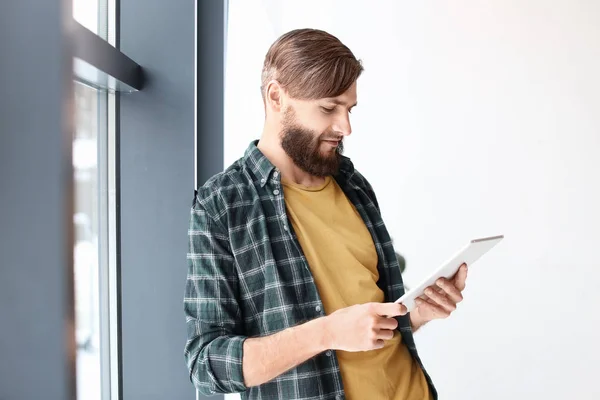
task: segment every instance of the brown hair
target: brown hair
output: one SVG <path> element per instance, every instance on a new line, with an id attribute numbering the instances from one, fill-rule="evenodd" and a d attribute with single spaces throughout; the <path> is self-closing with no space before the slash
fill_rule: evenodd
<path id="1" fill-rule="evenodd" d="M 361 61 L 356 58 L 349 48 L 342 43 L 338 38 L 324 31 L 315 29 L 297 29 L 284 34 L 272 44 L 266 55 L 262 73 L 261 91 L 264 99 L 266 87 L 272 79 L 276 79 L 292 98 L 304 100 L 311 100 L 329 97 L 336 97 L 347 91 L 358 78 L 363 70 Z"/>

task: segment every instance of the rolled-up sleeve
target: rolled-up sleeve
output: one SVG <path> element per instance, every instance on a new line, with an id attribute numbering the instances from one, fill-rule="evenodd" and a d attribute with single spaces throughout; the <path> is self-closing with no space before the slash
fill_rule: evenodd
<path id="1" fill-rule="evenodd" d="M 187 329 L 187 340 L 184 353 L 191 380 L 196 388 L 203 394 L 208 395 L 216 393 L 233 393 L 246 391 L 242 370 L 243 344 L 245 339 L 238 300 L 238 278 L 234 268 L 235 264 L 231 250 L 227 230 L 222 222 L 215 215 L 211 216 L 200 202 L 195 201 L 191 211 L 188 235 L 189 242 L 187 259 L 188 269 L 184 301 Z"/>

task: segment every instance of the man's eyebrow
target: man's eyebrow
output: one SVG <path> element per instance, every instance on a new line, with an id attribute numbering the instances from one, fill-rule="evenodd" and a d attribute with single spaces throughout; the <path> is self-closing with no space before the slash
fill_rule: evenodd
<path id="1" fill-rule="evenodd" d="M 340 100 L 333 98 L 334 99 L 329 99 L 329 101 L 336 104 L 337 105 L 346 105 L 346 103 Z M 352 108 L 356 106 L 357 106 L 358 103 L 357 102 L 355 103 L 348 108 Z"/>

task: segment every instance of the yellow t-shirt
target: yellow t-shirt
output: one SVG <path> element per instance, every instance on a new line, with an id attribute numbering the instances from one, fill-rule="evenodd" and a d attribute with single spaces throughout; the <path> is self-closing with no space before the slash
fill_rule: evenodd
<path id="1" fill-rule="evenodd" d="M 376 283 L 379 277 L 377 266 L 378 256 L 371 236 L 363 220 L 333 178 L 327 177 L 323 186 L 310 188 L 283 180 L 284 196 L 288 215 L 310 267 L 327 314 L 348 306 L 370 302 L 384 302 L 384 294 Z M 394 337 L 385 344 L 384 348 L 365 352 L 355 352 L 337 351 L 346 397 L 350 400 L 378 399 L 403 400 L 430 400 L 428 385 L 422 370 L 402 342 L 400 333 L 396 331 Z"/>

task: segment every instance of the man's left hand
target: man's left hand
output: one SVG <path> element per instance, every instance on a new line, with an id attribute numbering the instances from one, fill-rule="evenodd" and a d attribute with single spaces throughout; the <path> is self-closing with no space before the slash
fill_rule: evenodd
<path id="1" fill-rule="evenodd" d="M 446 318 L 456 309 L 458 303 L 463 300 L 462 292 L 465 288 L 465 284 L 468 270 L 467 265 L 463 264 L 459 269 L 452 279 L 439 278 L 435 284 L 425 289 L 424 295 L 416 299 L 416 307 L 410 314 L 410 320 L 413 332 L 431 320 Z"/>

